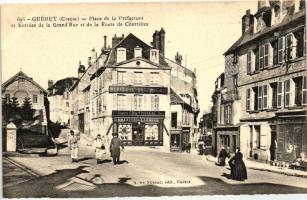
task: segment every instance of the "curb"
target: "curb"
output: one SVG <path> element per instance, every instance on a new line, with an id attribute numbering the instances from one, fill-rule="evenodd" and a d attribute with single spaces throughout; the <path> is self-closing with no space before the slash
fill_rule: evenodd
<path id="1" fill-rule="evenodd" d="M 281 174 L 289 176 L 301 177 L 302 178 L 307 178 L 307 173 L 306 175 L 302 174 L 298 174 L 295 172 L 286 172 L 280 171 L 269 169 L 259 168 L 251 166 L 246 166 L 246 168 L 260 171 L 265 171 L 273 173 Z M 213 159 L 206 158 L 207 161 L 215 163 L 217 161 L 211 160 Z"/>
<path id="2" fill-rule="evenodd" d="M 25 171 L 30 174 L 36 177 L 36 178 L 41 176 L 41 175 L 35 172 L 31 169 L 23 165 L 16 161 L 15 161 L 8 157 L 4 156 L 3 158 L 8 160 L 9 162 Z"/>

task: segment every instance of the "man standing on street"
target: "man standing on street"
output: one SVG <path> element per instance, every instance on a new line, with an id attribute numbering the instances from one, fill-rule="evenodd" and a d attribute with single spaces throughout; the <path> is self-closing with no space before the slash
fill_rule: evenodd
<path id="1" fill-rule="evenodd" d="M 114 132 L 113 137 L 110 144 L 110 150 L 111 156 L 113 159 L 113 163 L 114 165 L 119 164 L 120 158 L 120 146 L 121 146 L 123 150 L 124 148 L 124 147 L 121 140 L 118 138 L 118 134 Z"/>
<path id="2" fill-rule="evenodd" d="M 78 139 L 76 135 L 75 135 L 73 130 L 71 130 L 70 133 L 71 134 L 68 140 L 68 145 L 70 149 L 71 152 L 71 156 L 72 162 L 78 162 Z"/>

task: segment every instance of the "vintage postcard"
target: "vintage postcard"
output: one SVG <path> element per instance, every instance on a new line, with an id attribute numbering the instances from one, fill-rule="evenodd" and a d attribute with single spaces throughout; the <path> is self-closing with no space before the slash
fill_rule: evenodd
<path id="1" fill-rule="evenodd" d="M 306 50 L 306 7 L 304 0 L 256 0 L 250 1 L 149 2 L 67 3 L 1 3 L 1 60 L 2 132 L 3 198 L 37 198 L 46 197 L 59 198 L 146 197 L 206 195 L 299 194 L 307 194 L 307 136 L 306 127 L 307 93 Z"/>

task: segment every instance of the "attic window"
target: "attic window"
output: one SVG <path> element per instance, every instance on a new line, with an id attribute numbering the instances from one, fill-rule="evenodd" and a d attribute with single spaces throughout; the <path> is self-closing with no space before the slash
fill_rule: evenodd
<path id="1" fill-rule="evenodd" d="M 153 49 L 151 50 L 150 51 L 150 61 L 151 61 L 155 63 L 159 63 L 159 50 Z"/>
<path id="2" fill-rule="evenodd" d="M 126 49 L 124 48 L 117 48 L 117 63 L 121 62 L 126 60 Z"/>
<path id="3" fill-rule="evenodd" d="M 138 47 L 134 48 L 134 56 L 135 58 L 140 57 L 142 57 L 142 48 L 141 48 L 137 46 Z"/>

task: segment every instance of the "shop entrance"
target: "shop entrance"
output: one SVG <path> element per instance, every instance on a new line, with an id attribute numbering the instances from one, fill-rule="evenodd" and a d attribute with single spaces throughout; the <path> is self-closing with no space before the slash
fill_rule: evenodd
<path id="1" fill-rule="evenodd" d="M 141 146 L 144 145 L 144 124 L 133 123 L 132 126 L 132 144 L 137 146 Z"/>

